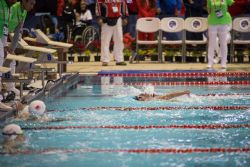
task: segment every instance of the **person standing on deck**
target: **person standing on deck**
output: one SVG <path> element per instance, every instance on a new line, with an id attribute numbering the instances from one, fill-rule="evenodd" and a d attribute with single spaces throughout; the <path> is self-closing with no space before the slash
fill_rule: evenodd
<path id="1" fill-rule="evenodd" d="M 116 64 L 117 65 L 127 65 L 124 61 L 123 48 L 124 50 L 123 38 L 123 34 L 122 25 L 126 25 L 127 23 L 128 10 L 126 4 L 126 2 L 122 0 L 98 0 L 96 4 L 96 11 L 97 21 L 98 23 L 101 27 L 101 57 L 102 65 L 107 67 L 110 60 L 109 53 L 110 55 L 109 50 L 111 38 L 113 37 L 114 46 L 113 53 L 115 58 Z"/>
<path id="2" fill-rule="evenodd" d="M 10 8 L 15 2 L 16 4 L 16 0 L 0 0 L 1 9 L 0 18 L 0 54 L 0 65 L 2 68 L 4 61 L 4 60 L 7 55 L 7 51 L 10 51 L 9 47 L 7 46 L 8 30 L 9 21 L 11 13 L 11 9 Z M 4 98 L 2 97 L 4 96 L 0 95 L 0 103 L 1 107 L 5 108 L 6 106 L 8 109 L 8 106 L 1 102 L 1 100 Z M 0 73 L 0 92 L 2 92 L 2 85 L 1 81 L 2 73 Z"/>
<path id="3" fill-rule="evenodd" d="M 228 7 L 232 5 L 234 2 L 234 0 L 207 0 L 207 7 L 209 15 L 208 16 L 208 37 L 209 41 L 208 46 L 208 63 L 207 67 L 210 69 L 212 68 L 214 61 L 214 53 L 216 46 L 216 42 L 217 36 L 218 36 L 220 48 L 221 61 L 221 65 L 222 69 L 226 69 L 227 57 L 228 50 L 227 41 L 228 36 L 227 34 L 229 33 L 232 22 L 232 19 L 230 14 L 228 11 Z"/>
<path id="4" fill-rule="evenodd" d="M 9 22 L 9 33 L 10 33 L 14 32 L 14 36 L 10 46 L 10 53 L 15 53 L 15 50 L 18 44 L 18 40 L 22 37 L 23 27 L 24 22 L 28 12 L 32 10 L 36 2 L 36 0 L 21 0 L 20 2 L 16 2 L 11 8 L 12 13 L 11 14 Z M 15 83 L 13 82 L 11 82 L 7 84 L 7 91 L 13 91 L 18 96 L 20 95 L 20 91 L 19 90 L 15 88 Z M 10 64 L 11 72 L 11 74 L 14 74 L 15 72 L 16 61 L 13 60 Z"/>

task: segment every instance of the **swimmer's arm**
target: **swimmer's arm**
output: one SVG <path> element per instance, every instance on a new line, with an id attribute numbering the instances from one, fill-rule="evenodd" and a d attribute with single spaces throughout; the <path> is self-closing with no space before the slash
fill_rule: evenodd
<path id="1" fill-rule="evenodd" d="M 168 100 L 173 98 L 188 94 L 190 94 L 190 91 L 184 91 L 180 92 L 176 92 L 168 94 L 161 96 L 156 97 L 159 99 L 161 99 Z"/>

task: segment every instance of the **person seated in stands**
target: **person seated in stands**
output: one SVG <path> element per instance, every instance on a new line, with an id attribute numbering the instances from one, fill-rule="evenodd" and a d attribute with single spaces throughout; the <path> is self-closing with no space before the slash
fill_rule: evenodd
<path id="1" fill-rule="evenodd" d="M 77 12 L 76 10 L 76 25 L 83 25 L 85 24 L 90 25 L 92 22 L 93 18 L 90 10 L 88 9 L 87 8 L 87 2 L 86 4 L 85 0 L 81 0 L 80 3 L 80 8 Z"/>
<path id="2" fill-rule="evenodd" d="M 4 138 L 3 143 L 3 152 L 7 153 L 11 153 L 16 151 L 23 145 L 25 141 L 25 137 L 22 130 L 20 126 L 15 124 L 9 124 L 4 127 L 2 131 L 2 134 Z"/>
<path id="3" fill-rule="evenodd" d="M 135 100 L 142 101 L 160 100 L 168 100 L 184 95 L 190 95 L 190 91 L 188 90 L 184 91 L 170 93 L 163 95 L 159 95 L 153 94 L 143 93 L 136 96 L 135 95 Z"/>
<path id="4" fill-rule="evenodd" d="M 55 41 L 63 41 L 65 37 L 63 32 L 62 32 L 63 30 L 56 25 L 53 20 L 52 16 L 48 15 L 44 15 L 44 17 L 43 15 L 41 19 L 42 25 L 42 26 L 41 30 L 51 39 Z"/>

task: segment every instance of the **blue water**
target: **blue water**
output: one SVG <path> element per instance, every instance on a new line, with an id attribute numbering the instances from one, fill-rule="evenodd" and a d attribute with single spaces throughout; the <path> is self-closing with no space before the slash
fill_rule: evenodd
<path id="1" fill-rule="evenodd" d="M 160 94 L 183 90 L 190 90 L 192 93 L 191 97 L 184 96 L 170 101 L 156 101 L 140 102 L 133 99 L 134 96 L 147 90 L 152 90 L 152 86 L 147 87 L 137 86 L 107 85 L 90 85 L 78 84 L 77 88 L 69 91 L 61 96 L 49 97 L 44 100 L 49 110 L 47 114 L 50 119 L 67 119 L 59 122 L 54 122 L 24 121 L 12 119 L 8 120 L 5 124 L 12 122 L 17 123 L 24 127 L 53 126 L 87 126 L 110 125 L 154 125 L 215 124 L 250 124 L 250 110 L 201 110 L 189 109 L 144 111 L 146 110 L 125 111 L 104 109 L 100 110 L 83 110 L 80 108 L 103 107 L 141 107 L 164 106 L 250 106 L 250 95 L 244 95 L 244 93 L 250 93 L 250 86 L 232 86 L 228 85 L 218 86 L 155 86 L 153 92 Z M 26 143 L 22 146 L 21 150 L 34 150 L 54 148 L 61 149 L 140 149 L 167 148 L 243 148 L 250 147 L 250 128 L 237 128 L 235 129 L 146 129 L 142 130 L 130 129 L 75 129 L 53 130 L 26 130 L 25 135 L 27 139 Z M 51 152 L 46 154 L 10 155 L 0 155 L 0 165 L 5 167 L 20 166 L 52 167 L 56 166 L 65 167 L 72 166 L 76 167 L 85 166 L 121 167 L 131 166 L 135 167 L 140 166 L 203 166 L 207 167 L 214 166 L 250 166 L 250 153 L 203 153 L 181 154 L 159 153 L 152 154 L 148 153 L 127 153 L 87 152 L 69 153 Z M 220 94 L 241 94 L 243 95 L 221 96 L 197 96 L 211 93 Z"/>

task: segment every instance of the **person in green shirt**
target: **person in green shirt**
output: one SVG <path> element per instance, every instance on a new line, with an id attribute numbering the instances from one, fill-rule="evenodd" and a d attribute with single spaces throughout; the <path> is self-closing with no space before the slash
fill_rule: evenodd
<path id="1" fill-rule="evenodd" d="M 14 54 L 16 48 L 18 44 L 18 40 L 21 38 L 23 30 L 23 25 L 28 11 L 32 10 L 36 2 L 36 0 L 21 0 L 20 2 L 16 2 L 11 8 L 11 15 L 9 21 L 9 33 L 13 33 L 14 31 L 14 36 L 12 40 L 11 44 L 9 48 L 9 52 Z M 10 82 L 6 84 L 6 87 L 7 91 L 11 91 L 15 92 L 16 96 L 18 96 L 20 95 L 20 91 L 19 90 L 15 88 L 15 84 L 14 82 Z M 13 74 L 15 73 L 15 69 L 16 63 L 17 62 L 13 61 L 10 63 L 11 73 Z"/>
<path id="2" fill-rule="evenodd" d="M 228 6 L 231 6 L 234 2 L 234 0 L 207 0 L 207 6 L 209 15 L 208 16 L 208 36 L 209 40 L 208 47 L 208 66 L 207 66 L 209 69 L 212 68 L 214 61 L 214 53 L 216 46 L 216 40 L 217 36 L 218 36 L 220 48 L 221 60 L 221 65 L 222 69 L 226 69 L 227 57 L 228 48 L 227 45 L 227 35 L 231 29 L 232 19 L 229 12 L 228 11 Z"/>
<path id="3" fill-rule="evenodd" d="M 4 61 L 4 59 L 7 54 L 7 50 L 9 50 L 7 44 L 8 30 L 8 26 L 11 13 L 11 9 L 10 9 L 13 4 L 16 3 L 16 0 L 0 0 L 0 35 L 0 65 L 2 68 Z M 3 98 L 1 94 L 0 96 L 0 106 L 4 108 L 4 107 L 8 107 L 8 106 L 1 102 L 2 98 Z M 2 92 L 1 81 L 2 73 L 0 73 L 0 93 Z"/>

